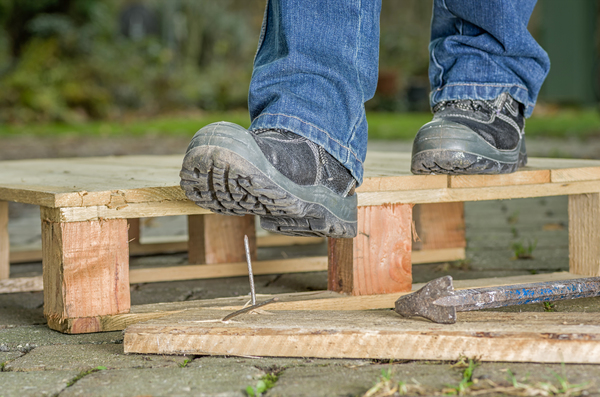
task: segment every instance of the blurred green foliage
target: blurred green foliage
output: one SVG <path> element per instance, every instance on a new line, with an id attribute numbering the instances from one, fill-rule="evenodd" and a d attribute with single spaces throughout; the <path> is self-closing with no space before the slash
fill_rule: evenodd
<path id="1" fill-rule="evenodd" d="M 159 33 L 136 38 L 126 37 L 119 30 L 119 15 L 130 2 L 115 0 L 0 0 L 0 20 L 2 27 L 0 46 L 0 121 L 9 122 L 55 121 L 74 122 L 92 119 L 114 118 L 130 110 L 152 115 L 176 109 L 199 108 L 213 110 L 245 106 L 252 59 L 260 24 L 244 13 L 247 8 L 262 16 L 262 5 L 257 2 L 196 0 L 146 1 L 142 4 L 157 15 Z"/>
<path id="2" fill-rule="evenodd" d="M 262 0 L 0 0 L 0 122 L 22 123 L 55 121 L 73 123 L 89 120 L 120 119 L 124 114 L 153 115 L 192 109 L 215 111 L 246 108 L 247 92 L 265 4 Z M 407 92 L 427 108 L 427 51 L 431 0 L 396 0 L 383 2 L 381 34 L 381 67 L 380 90 L 368 108 L 392 111 L 409 109 Z M 136 25 L 124 26 L 123 17 L 136 6 L 139 18 L 150 15 L 155 27 L 136 33 Z"/>

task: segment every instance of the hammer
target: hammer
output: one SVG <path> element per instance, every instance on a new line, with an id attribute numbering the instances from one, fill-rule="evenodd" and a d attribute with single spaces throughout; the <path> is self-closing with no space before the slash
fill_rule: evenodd
<path id="1" fill-rule="evenodd" d="M 428 283 L 419 290 L 411 294 L 400 297 L 395 303 L 395 311 L 403 317 L 421 316 L 436 323 L 451 324 L 456 323 L 456 312 L 477 310 L 541 302 L 553 301 L 600 296 L 600 277 L 578 279 L 550 282 L 535 283 L 483 288 L 459 290 L 454 290 L 451 276 L 444 276 Z"/>

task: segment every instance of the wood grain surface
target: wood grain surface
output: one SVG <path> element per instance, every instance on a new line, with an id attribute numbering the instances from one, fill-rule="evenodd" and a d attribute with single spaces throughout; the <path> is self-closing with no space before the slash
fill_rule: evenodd
<path id="1" fill-rule="evenodd" d="M 127 313 L 130 308 L 128 235 L 127 234 L 127 221 L 119 220 L 66 223 L 42 222 L 42 238 L 44 255 L 43 266 L 44 290 L 44 313 L 51 327 L 67 318 L 74 318 L 112 314 Z"/>
<path id="2" fill-rule="evenodd" d="M 200 213 L 192 211 L 179 185 L 179 173 L 183 156 L 170 156 L 115 156 L 65 159 L 21 160 L 0 162 L 0 200 L 29 203 L 47 207 L 97 207 L 91 212 L 67 213 L 62 221 L 83 221 L 92 216 L 108 218 L 121 218 L 143 216 L 153 216 L 154 206 L 135 206 L 124 212 L 117 211 L 136 204 L 173 202 L 175 207 L 181 207 L 180 213 Z M 591 185 L 579 182 L 600 181 L 600 161 L 590 160 L 544 159 L 531 158 L 527 166 L 515 173 L 507 175 L 483 176 L 411 175 L 410 170 L 410 153 L 369 152 L 365 164 L 365 176 L 363 184 L 357 189 L 360 205 L 375 205 L 388 202 L 413 203 L 468 201 L 468 195 L 453 196 L 445 191 L 473 188 L 502 188 L 489 191 L 482 196 L 474 195 L 473 200 L 484 199 L 526 197 L 562 194 L 588 193 Z M 384 195 L 378 200 L 372 195 L 361 201 L 363 193 L 395 193 L 391 195 Z M 563 187 L 551 186 L 545 193 L 544 188 L 533 190 L 519 186 L 543 186 L 556 184 Z M 421 190 L 426 195 L 403 194 Z M 132 215 L 137 209 L 146 215 Z M 171 208 L 169 214 L 174 214 L 175 209 Z"/>
<path id="3" fill-rule="evenodd" d="M 222 323 L 223 311 L 207 309 L 193 309 L 130 326 L 125 330 L 124 347 L 125 353 L 183 354 L 296 357 L 443 360 L 455 360 L 462 356 L 473 357 L 483 361 L 537 362 L 556 363 L 600 363 L 600 313 L 521 313 L 475 312 L 458 313 L 458 323 L 450 325 L 435 324 L 425 320 L 402 318 L 392 311 L 280 311 L 261 314 L 247 314 Z"/>
<path id="4" fill-rule="evenodd" d="M 597 277 L 600 276 L 600 193 L 589 194 L 573 195 L 569 196 L 568 206 L 569 222 L 569 266 L 570 272 L 581 275 Z"/>

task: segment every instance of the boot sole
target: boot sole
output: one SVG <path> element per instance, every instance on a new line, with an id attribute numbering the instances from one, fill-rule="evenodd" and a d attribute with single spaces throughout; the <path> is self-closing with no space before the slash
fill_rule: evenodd
<path id="1" fill-rule="evenodd" d="M 415 174 L 443 174 L 458 175 L 481 174 L 502 174 L 515 172 L 518 168 L 526 165 L 527 159 L 524 137 L 519 141 L 518 147 L 511 150 L 503 150 L 495 148 L 476 133 L 464 125 L 446 121 L 435 121 L 425 125 L 419 132 L 414 140 L 411 164 L 411 172 Z"/>
<path id="2" fill-rule="evenodd" d="M 300 186 L 286 178 L 270 164 L 250 134 L 243 128 L 231 123 L 215 123 L 202 129 L 195 135 L 185 156 L 181 172 L 181 186 L 187 197 L 198 205 L 217 213 L 240 216 L 250 214 L 260 216 L 261 226 L 265 229 L 276 233 L 295 236 L 316 236 L 342 238 L 350 238 L 356 236 L 357 224 L 356 195 L 345 198 L 322 186 Z"/>

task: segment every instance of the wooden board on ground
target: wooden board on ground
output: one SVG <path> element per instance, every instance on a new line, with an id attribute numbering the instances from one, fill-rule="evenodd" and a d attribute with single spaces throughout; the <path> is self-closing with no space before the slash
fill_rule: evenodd
<path id="1" fill-rule="evenodd" d="M 309 310 L 324 311 L 347 311 L 385 309 L 394 308 L 394 303 L 403 293 L 363 296 L 349 296 L 329 291 L 315 291 L 272 295 L 258 295 L 259 301 L 277 297 L 280 301 L 268 307 L 268 311 L 305 311 Z M 220 310 L 224 316 L 230 312 L 241 309 L 249 300 L 249 296 L 232 297 L 179 302 L 167 302 L 152 304 L 132 306 L 130 313 L 102 316 L 93 319 L 98 326 L 97 332 L 122 330 L 129 326 L 140 322 L 163 317 L 189 310 L 204 309 Z M 469 280 L 455 280 L 454 284 L 456 289 L 506 285 L 513 284 L 563 280 L 577 278 L 578 276 L 565 272 L 544 274 Z M 71 328 L 68 320 L 64 324 L 66 333 Z M 425 284 L 413 284 L 415 290 L 420 288 Z"/>
<path id="2" fill-rule="evenodd" d="M 459 313 L 457 324 L 441 325 L 418 319 L 404 319 L 391 310 L 365 311 L 282 311 L 243 315 L 227 322 L 222 322 L 223 310 L 194 309 L 133 325 L 126 329 L 124 339 L 125 353 L 181 354 L 298 357 L 445 360 L 455 360 L 462 356 L 473 357 L 485 361 L 569 363 L 600 363 L 600 313 L 515 313 L 481 312 Z"/>
<path id="3" fill-rule="evenodd" d="M 4 161 L 0 163 L 0 200 L 28 203 L 48 207 L 90 207 L 89 211 L 63 213 L 64 221 L 82 221 L 94 217 L 118 217 L 155 216 L 162 211 L 167 211 L 170 216 L 178 213 L 176 207 L 181 205 L 181 213 L 202 213 L 193 211 L 179 186 L 179 172 L 183 156 L 136 156 Z M 487 188 L 492 190 L 483 192 L 480 199 L 509 198 L 534 195 L 541 196 L 547 195 L 587 193 L 600 186 L 600 162 L 592 160 L 530 159 L 528 166 L 511 175 L 471 176 L 467 177 L 439 175 L 411 175 L 410 170 L 410 153 L 369 152 L 365 164 L 365 179 L 359 190 L 359 205 L 373 205 L 388 202 L 420 203 L 474 200 L 469 188 Z M 525 189 L 521 186 L 547 186 L 546 190 Z M 448 190 L 465 190 L 462 195 L 448 194 Z M 391 196 L 385 194 L 378 198 L 372 194 L 395 193 Z M 167 202 L 173 203 L 171 207 L 165 208 Z M 414 191 L 424 193 L 415 195 Z"/>

